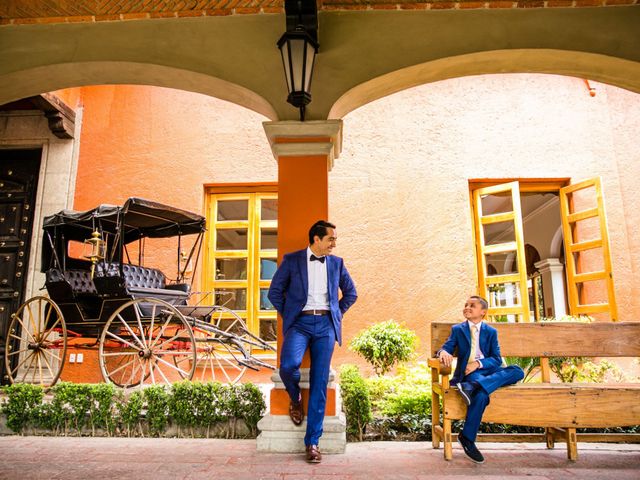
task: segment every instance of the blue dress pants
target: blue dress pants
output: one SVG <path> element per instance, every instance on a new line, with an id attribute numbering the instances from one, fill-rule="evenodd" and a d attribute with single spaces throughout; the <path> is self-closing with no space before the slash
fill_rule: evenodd
<path id="1" fill-rule="evenodd" d="M 524 378 L 524 372 L 520 367 L 513 365 L 506 367 L 500 367 L 496 370 L 488 371 L 481 369 L 475 371 L 464 377 L 463 382 L 477 382 L 480 386 L 472 396 L 471 403 L 467 409 L 467 413 L 465 423 L 461 433 L 468 440 L 475 442 L 483 414 L 490 401 L 489 395 L 499 388 L 508 385 L 516 383 Z"/>
<path id="2" fill-rule="evenodd" d="M 307 412 L 307 427 L 304 441 L 306 446 L 317 445 L 323 432 L 323 425 L 327 396 L 327 387 L 330 369 L 330 365 L 336 339 L 335 331 L 330 315 L 301 315 L 287 332 L 284 339 L 281 352 L 279 374 L 292 401 L 297 402 L 300 397 L 300 368 L 305 350 L 310 349 L 310 388 Z"/>

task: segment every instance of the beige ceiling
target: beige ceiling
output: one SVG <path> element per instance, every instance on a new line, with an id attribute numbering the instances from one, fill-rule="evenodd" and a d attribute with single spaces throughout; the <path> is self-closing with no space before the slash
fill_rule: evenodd
<path id="1" fill-rule="evenodd" d="M 640 6 L 575 8 L 379 11 L 324 11 L 320 13 L 320 48 L 312 86 L 312 100 L 307 113 L 307 119 L 340 118 L 353 109 L 388 94 L 417 85 L 453 77 L 489 73 L 518 72 L 543 72 L 584 77 L 640 92 Z M 60 88 L 99 84 L 142 84 L 163 86 L 203 93 L 237 103 L 274 119 L 297 119 L 297 111 L 285 102 L 286 90 L 280 57 L 276 44 L 285 27 L 284 14 L 266 14 L 73 23 L 2 25 L 0 29 L 0 104 Z"/>

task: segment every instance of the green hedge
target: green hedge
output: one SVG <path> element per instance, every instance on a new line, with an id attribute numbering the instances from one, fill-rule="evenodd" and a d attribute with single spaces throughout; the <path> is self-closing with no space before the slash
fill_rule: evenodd
<path id="1" fill-rule="evenodd" d="M 153 385 L 126 395 L 111 384 L 87 384 L 59 383 L 51 389 L 52 398 L 46 398 L 41 387 L 28 384 L 15 384 L 2 388 L 6 396 L 1 411 L 6 415 L 8 428 L 17 433 L 34 432 L 69 435 L 97 435 L 158 436 L 167 435 L 170 428 L 175 427 L 179 436 L 211 436 L 233 438 L 238 436 L 238 420 L 242 420 L 246 426 L 250 435 L 256 436 L 258 422 L 266 410 L 266 405 L 261 392 L 255 385 L 249 383 L 235 386 L 224 385 L 216 382 L 206 383 L 183 381 L 168 387 Z"/>

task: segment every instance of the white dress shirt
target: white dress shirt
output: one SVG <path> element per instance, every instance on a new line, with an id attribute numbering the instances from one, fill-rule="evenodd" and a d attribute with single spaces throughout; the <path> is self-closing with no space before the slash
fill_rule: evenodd
<path id="1" fill-rule="evenodd" d="M 309 246 L 307 252 L 308 289 L 307 302 L 302 310 L 329 310 L 328 287 L 326 257 L 324 262 L 310 260 L 312 254 L 314 255 Z"/>

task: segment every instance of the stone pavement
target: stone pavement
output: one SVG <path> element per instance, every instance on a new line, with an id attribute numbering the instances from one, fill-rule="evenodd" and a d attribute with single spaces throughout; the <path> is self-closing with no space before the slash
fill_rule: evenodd
<path id="1" fill-rule="evenodd" d="M 480 447 L 486 458 L 485 465 L 476 465 L 465 458 L 459 446 L 454 446 L 454 459 L 447 463 L 442 457 L 442 450 L 433 450 L 429 442 L 394 442 L 350 443 L 344 455 L 326 455 L 321 465 L 308 465 L 299 454 L 257 453 L 255 440 L 117 438 L 0 436 L 0 479 L 22 480 L 51 479 L 83 480 L 114 479 L 158 480 L 167 479 L 264 480 L 342 479 L 392 480 L 417 479 L 476 479 L 541 480 L 545 479 L 606 480 L 640 480 L 640 445 L 596 444 L 579 444 L 579 460 L 575 464 L 567 460 L 564 445 L 558 445 L 555 450 L 547 450 L 543 444 L 513 444 L 481 443 Z"/>

